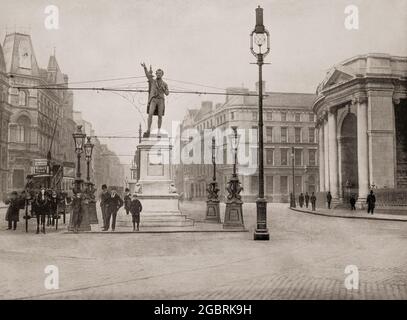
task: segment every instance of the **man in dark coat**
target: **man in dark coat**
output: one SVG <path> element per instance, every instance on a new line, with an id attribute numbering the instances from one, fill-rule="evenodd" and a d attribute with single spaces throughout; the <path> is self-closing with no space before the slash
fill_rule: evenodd
<path id="1" fill-rule="evenodd" d="M 376 199 L 374 194 L 373 191 L 374 190 L 371 190 L 369 196 L 368 194 L 366 203 L 368 204 L 368 210 L 367 212 L 372 214 L 372 216 L 374 211 Z"/>
<path id="2" fill-rule="evenodd" d="M 331 209 L 331 206 L 332 196 L 329 190 L 327 193 L 326 200 L 327 198 L 328 209 Z"/>
<path id="3" fill-rule="evenodd" d="M 137 194 L 133 194 L 133 199 L 131 200 L 130 207 L 130 211 L 132 215 L 133 231 L 135 231 L 135 224 L 137 224 L 137 231 L 139 231 L 140 215 L 141 210 L 142 212 L 142 207 L 141 203 L 137 198 Z"/>
<path id="4" fill-rule="evenodd" d="M 356 199 L 354 194 L 353 193 L 350 197 L 350 200 L 351 210 L 356 210 L 355 203 L 356 203 Z"/>
<path id="5" fill-rule="evenodd" d="M 126 192 L 124 198 L 124 205 L 126 213 L 128 216 L 130 209 L 130 205 L 132 200 L 129 188 L 126 188 L 125 191 Z"/>
<path id="6" fill-rule="evenodd" d="M 7 230 L 12 230 L 10 229 L 16 230 L 17 224 L 19 220 L 19 211 L 24 203 L 23 200 L 18 197 L 18 193 L 15 191 L 13 191 L 10 196 L 10 197 L 5 200 L 5 204 L 8 204 L 9 206 L 7 210 L 6 217 L 6 221 L 8 221 L 8 226 Z"/>
<path id="7" fill-rule="evenodd" d="M 306 192 L 305 197 L 305 202 L 306 208 L 308 208 L 310 199 L 310 197 L 308 193 L 309 192 Z"/>
<path id="8" fill-rule="evenodd" d="M 303 207 L 304 203 L 304 197 L 303 193 L 300 193 L 299 198 L 299 204 L 301 208 Z"/>
<path id="9" fill-rule="evenodd" d="M 102 191 L 100 195 L 100 205 L 102 213 L 103 227 L 102 229 L 106 229 L 107 227 L 107 208 L 108 200 L 110 196 L 110 194 L 108 191 L 107 185 L 103 183 L 102 187 Z"/>
<path id="10" fill-rule="evenodd" d="M 117 193 L 116 189 L 112 188 L 110 196 L 107 201 L 107 214 L 106 223 L 107 223 L 103 231 L 107 231 L 109 229 L 110 225 L 110 221 L 112 218 L 112 226 L 111 224 L 112 231 L 115 231 L 116 219 L 117 213 L 119 209 L 123 206 L 123 201 Z"/>
<path id="11" fill-rule="evenodd" d="M 312 207 L 312 211 L 315 211 L 316 209 L 316 197 L 313 191 L 310 199 Z"/>
<path id="12" fill-rule="evenodd" d="M 72 210 L 72 218 L 73 230 L 76 234 L 78 232 L 81 225 L 85 208 L 84 209 L 85 201 L 85 197 L 81 191 L 79 190 L 74 190 L 74 197 L 71 204 Z"/>

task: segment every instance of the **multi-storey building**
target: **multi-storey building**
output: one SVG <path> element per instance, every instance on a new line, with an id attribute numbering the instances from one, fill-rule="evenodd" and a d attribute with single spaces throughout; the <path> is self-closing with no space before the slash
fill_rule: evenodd
<path id="1" fill-rule="evenodd" d="M 58 163 L 74 160 L 74 149 L 71 135 L 63 131 L 70 130 L 66 123 L 73 125 L 72 114 L 73 101 L 71 92 L 67 90 L 55 90 L 47 89 L 46 86 L 52 85 L 67 86 L 68 78 L 59 68 L 55 55 L 50 56 L 47 68 L 43 69 L 38 66 L 30 35 L 19 33 L 11 33 L 6 35 L 3 46 L 5 65 L 5 71 L 9 79 L 10 88 L 8 92 L 8 100 L 12 114 L 10 119 L 8 153 L 9 151 L 9 166 L 8 189 L 20 189 L 24 187 L 26 175 L 30 173 L 32 159 L 41 158 L 46 158 L 48 151 L 51 151 L 52 160 Z M 38 89 L 18 89 L 15 87 L 34 87 Z"/>
<path id="2" fill-rule="evenodd" d="M 82 113 L 78 111 L 74 111 L 73 114 L 74 119 L 77 124 L 82 126 L 82 132 L 91 137 L 91 141 L 94 145 L 92 159 L 90 166 L 90 175 L 91 181 L 95 184 L 98 189 L 100 189 L 102 184 L 106 184 L 109 186 L 115 186 L 122 187 L 125 181 L 124 174 L 124 169 L 117 155 L 104 144 L 102 144 L 95 134 L 94 130 L 91 123 L 83 119 Z M 86 160 L 84 154 L 81 158 L 82 179 L 86 180 Z"/>
<path id="3" fill-rule="evenodd" d="M 315 94 L 266 92 L 263 103 L 264 109 L 264 159 L 265 193 L 268 200 L 275 202 L 288 201 L 289 195 L 293 188 L 292 169 L 292 159 L 294 163 L 294 182 L 296 194 L 307 191 L 312 192 L 318 190 L 318 168 L 317 137 L 315 133 L 315 117 L 311 107 L 315 98 Z M 245 165 L 239 157 L 238 175 L 244 189 L 242 194 L 245 201 L 254 201 L 258 195 L 257 148 L 258 100 L 255 92 L 245 88 L 228 88 L 225 103 L 214 106 L 211 102 L 203 102 L 200 109 L 189 110 L 181 125 L 181 132 L 191 129 L 195 129 L 202 135 L 206 129 L 225 131 L 230 130 L 227 134 L 222 136 L 216 141 L 217 155 L 217 178 L 221 191 L 221 195 L 226 195 L 226 185 L 232 174 L 233 162 L 227 160 L 231 144 L 229 138 L 231 126 L 237 126 L 240 137 L 239 149 L 244 150 L 244 155 L 250 160 Z M 204 199 L 206 195 L 206 186 L 212 176 L 212 165 L 206 161 L 205 163 L 181 164 L 177 165 L 174 171 L 177 185 L 180 192 L 184 192 L 186 198 L 192 199 L 199 198 Z M 184 142 L 180 145 L 188 144 L 188 140 L 181 134 Z"/>
<path id="4" fill-rule="evenodd" d="M 5 196 L 7 191 L 8 169 L 8 128 L 11 114 L 10 109 L 8 102 L 8 92 L 9 88 L 8 79 L 6 73 L 6 67 L 2 47 L 0 44 L 0 193 L 1 201 Z"/>

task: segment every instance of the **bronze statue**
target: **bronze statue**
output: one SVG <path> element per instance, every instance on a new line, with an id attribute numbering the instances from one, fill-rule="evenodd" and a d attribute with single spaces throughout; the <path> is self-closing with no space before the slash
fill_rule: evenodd
<path id="1" fill-rule="evenodd" d="M 140 63 L 144 70 L 149 83 L 149 93 L 147 106 L 148 120 L 148 130 L 144 133 L 144 137 L 149 137 L 150 133 L 153 115 L 158 115 L 158 136 L 160 136 L 160 131 L 162 123 L 162 118 L 164 114 L 165 110 L 165 95 L 169 95 L 168 85 L 164 82 L 162 78 L 164 73 L 163 70 L 159 69 L 156 70 L 156 79 L 154 79 L 153 72 L 151 66 L 149 71 L 144 63 Z"/>

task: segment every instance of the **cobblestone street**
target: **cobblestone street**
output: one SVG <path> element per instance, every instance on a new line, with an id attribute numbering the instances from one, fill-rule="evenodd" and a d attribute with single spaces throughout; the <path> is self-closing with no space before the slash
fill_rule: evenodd
<path id="1" fill-rule="evenodd" d="M 27 298 L 54 299 L 92 298 L 133 299 L 380 299 L 407 299 L 407 222 L 336 218 L 304 214 L 289 210 L 286 204 L 268 204 L 268 219 L 271 239 L 267 242 L 252 241 L 255 218 L 255 206 L 247 203 L 244 207 L 244 220 L 250 232 L 230 233 L 175 233 L 67 234 L 64 229 L 44 235 L 36 235 L 32 224 L 29 234 L 25 234 L 22 222 L 16 232 L 6 231 L 3 209 L 1 214 L 0 249 L 0 298 L 23 299 Z M 45 274 L 44 269 L 48 264 L 59 267 L 59 290 L 46 290 L 44 286 Z M 344 271 L 347 265 L 357 265 L 359 272 L 360 281 L 358 290 L 347 290 L 344 285 L 346 275 Z M 184 204 L 183 210 L 195 219 L 203 218 L 204 203 Z"/>

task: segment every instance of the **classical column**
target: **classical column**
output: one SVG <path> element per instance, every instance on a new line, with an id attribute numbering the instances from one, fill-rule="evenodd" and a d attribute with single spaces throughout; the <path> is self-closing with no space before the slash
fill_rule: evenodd
<path id="1" fill-rule="evenodd" d="M 356 97 L 353 101 L 357 106 L 357 147 L 358 169 L 358 182 L 359 188 L 358 201 L 360 204 L 364 204 L 369 190 L 369 173 L 368 150 L 367 119 L 367 99 L 362 97 Z"/>
<path id="2" fill-rule="evenodd" d="M 333 111 L 328 112 L 328 141 L 329 147 L 328 145 L 329 155 L 329 174 L 330 184 L 329 182 L 332 198 L 337 199 L 339 198 L 338 189 L 338 154 L 337 131 L 337 114 L 336 110 L 331 110 Z"/>
<path id="3" fill-rule="evenodd" d="M 328 127 L 327 122 L 324 118 L 323 124 L 323 128 L 324 132 L 323 131 L 324 139 L 324 169 L 325 175 L 324 173 L 325 179 L 325 192 L 329 191 L 330 190 L 330 186 L 329 167 L 329 150 L 328 131 Z"/>
<path id="4" fill-rule="evenodd" d="M 320 192 L 324 192 L 325 190 L 325 165 L 324 144 L 324 132 L 323 121 L 320 121 L 318 129 L 319 137 L 319 170 Z"/>

